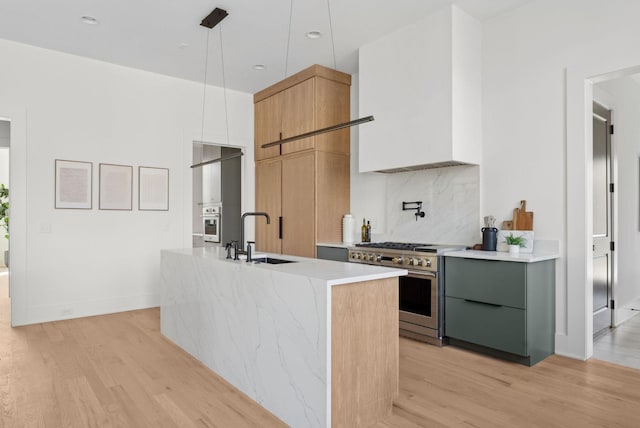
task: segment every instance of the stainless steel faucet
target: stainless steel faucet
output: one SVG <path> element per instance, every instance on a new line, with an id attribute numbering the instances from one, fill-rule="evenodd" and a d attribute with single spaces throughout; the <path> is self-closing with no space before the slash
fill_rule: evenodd
<path id="1" fill-rule="evenodd" d="M 244 247 L 244 243 L 245 233 L 244 234 L 245 226 L 245 218 L 248 216 L 262 216 L 266 217 L 266 220 L 267 224 L 270 224 L 270 217 L 268 213 L 264 212 L 247 212 L 242 215 L 241 220 L 241 232 L 240 243 L 239 247 L 243 254 L 245 253 Z"/>

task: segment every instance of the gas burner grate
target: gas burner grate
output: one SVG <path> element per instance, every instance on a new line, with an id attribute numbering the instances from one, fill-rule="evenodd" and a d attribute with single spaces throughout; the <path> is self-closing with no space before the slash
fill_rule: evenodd
<path id="1" fill-rule="evenodd" d="M 415 243 L 389 242 L 378 242 L 376 243 L 364 243 L 356 244 L 356 247 L 372 248 L 387 249 L 402 250 L 406 250 L 413 251 L 415 248 L 429 246 L 433 244 Z"/>

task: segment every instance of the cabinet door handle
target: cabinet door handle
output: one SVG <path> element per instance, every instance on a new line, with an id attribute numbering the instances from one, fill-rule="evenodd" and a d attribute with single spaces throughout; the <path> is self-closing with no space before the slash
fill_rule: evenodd
<path id="1" fill-rule="evenodd" d="M 280 216 L 278 222 L 279 220 L 279 229 L 278 234 L 279 239 L 282 239 L 283 237 L 283 218 L 284 217 Z"/>
<path id="2" fill-rule="evenodd" d="M 501 307 L 504 305 L 489 303 L 475 300 L 467 299 L 463 299 L 467 302 L 478 304 L 495 307 Z"/>

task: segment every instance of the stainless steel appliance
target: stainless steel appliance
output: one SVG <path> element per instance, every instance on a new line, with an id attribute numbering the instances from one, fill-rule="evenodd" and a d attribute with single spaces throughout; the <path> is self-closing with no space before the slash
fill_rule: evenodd
<path id="1" fill-rule="evenodd" d="M 204 235 L 203 236 L 205 242 L 221 243 L 221 215 L 222 207 L 219 203 L 218 205 L 203 207 L 203 211 L 201 216 L 203 224 Z"/>
<path id="2" fill-rule="evenodd" d="M 444 345 L 444 259 L 443 255 L 445 251 L 459 250 L 467 247 L 456 245 L 439 245 L 412 243 L 383 242 L 357 244 L 349 249 L 349 261 L 358 263 L 403 268 L 409 271 L 408 275 L 399 278 L 399 313 L 400 335 L 440 346 Z"/>

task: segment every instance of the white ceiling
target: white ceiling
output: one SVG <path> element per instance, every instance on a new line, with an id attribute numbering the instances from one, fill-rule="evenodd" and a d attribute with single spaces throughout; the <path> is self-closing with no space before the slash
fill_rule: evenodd
<path id="1" fill-rule="evenodd" d="M 357 73 L 357 48 L 423 17 L 448 4 L 453 3 L 482 21 L 533 0 L 230 0 L 0 0 L 0 38 L 37 46 L 176 77 L 203 82 L 207 38 L 209 38 L 209 68 L 207 83 L 222 86 L 220 39 L 221 34 L 227 88 L 253 93 L 285 77 L 285 63 L 290 11 L 292 6 L 292 24 L 287 76 L 315 63 L 334 68 L 328 10 L 330 6 L 338 70 Z M 211 31 L 199 24 L 216 6 L 226 10 L 230 15 Z M 99 19 L 99 25 L 85 25 L 80 18 L 86 15 Z M 324 34 L 320 39 L 310 40 L 304 36 L 308 31 L 319 31 Z M 264 64 L 266 69 L 258 72 L 251 67 L 255 64 Z"/>

